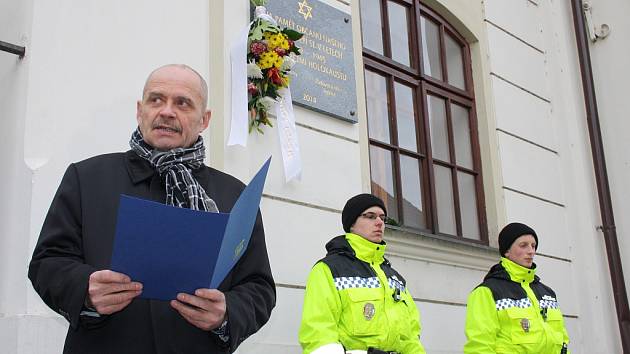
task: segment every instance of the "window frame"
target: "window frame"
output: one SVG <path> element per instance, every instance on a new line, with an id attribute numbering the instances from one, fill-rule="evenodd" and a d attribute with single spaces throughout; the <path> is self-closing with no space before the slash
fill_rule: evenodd
<path id="1" fill-rule="evenodd" d="M 472 76 L 472 65 L 469 45 L 463 36 L 441 16 L 417 0 L 380 0 L 382 31 L 383 55 L 363 47 L 364 75 L 367 70 L 385 77 L 388 99 L 389 143 L 373 139 L 368 136 L 369 146 L 375 146 L 391 153 L 396 204 L 402 228 L 437 235 L 441 235 L 473 243 L 488 245 L 488 235 L 478 125 Z M 419 175 L 421 179 L 422 211 L 425 217 L 426 228 L 416 228 L 405 226 L 404 220 L 401 161 L 403 155 L 416 159 L 420 168 Z M 398 120 L 396 116 L 395 85 L 396 81 L 412 88 L 414 107 L 414 118 L 417 152 L 400 147 L 398 140 Z M 434 170 L 435 165 L 447 167 L 451 171 L 456 235 L 439 232 L 436 189 Z M 393 2 L 407 7 L 410 61 L 410 67 L 391 59 L 391 39 L 389 28 L 388 2 Z M 449 161 L 434 159 L 432 151 L 430 123 L 427 102 L 430 94 L 444 99 L 449 153 Z M 458 171 L 474 176 L 479 240 L 464 237 L 460 190 L 458 180 Z M 424 72 L 424 59 L 422 53 L 421 16 L 439 26 L 440 63 L 442 70 L 442 80 L 432 77 Z M 468 120 L 473 168 L 457 165 L 453 127 L 452 104 L 468 109 Z M 446 44 L 447 34 L 461 47 L 465 90 L 448 83 L 448 67 L 446 53 Z"/>

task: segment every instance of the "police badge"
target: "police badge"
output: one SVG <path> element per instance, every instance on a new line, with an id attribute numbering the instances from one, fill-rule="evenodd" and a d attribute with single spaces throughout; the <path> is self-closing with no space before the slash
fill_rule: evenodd
<path id="1" fill-rule="evenodd" d="M 363 314 L 366 320 L 369 321 L 374 317 L 375 312 L 375 308 L 373 304 L 368 302 L 368 303 L 365 304 L 363 310 Z"/>
<path id="2" fill-rule="evenodd" d="M 522 318 L 520 322 L 521 326 L 524 331 L 524 332 L 528 333 L 530 329 L 530 321 L 526 318 Z"/>

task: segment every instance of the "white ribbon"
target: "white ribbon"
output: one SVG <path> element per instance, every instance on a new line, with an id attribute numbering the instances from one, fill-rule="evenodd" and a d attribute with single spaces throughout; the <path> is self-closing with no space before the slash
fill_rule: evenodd
<path id="1" fill-rule="evenodd" d="M 247 146 L 249 117 L 247 85 L 247 49 L 248 35 L 252 22 L 241 31 L 231 47 L 230 57 L 231 61 L 231 121 L 230 132 L 227 143 L 228 146 L 236 145 Z M 297 134 L 290 90 L 286 87 L 279 91 L 279 96 L 275 105 L 275 113 L 278 123 L 278 133 L 284 166 L 285 178 L 286 183 L 295 178 L 300 179 L 302 169 Z M 254 16 L 273 23 L 277 23 L 266 11 L 265 7 L 256 7 Z"/>
<path id="2" fill-rule="evenodd" d="M 273 19 L 271 15 L 268 14 L 266 8 L 263 6 L 256 6 L 254 13 L 256 19 L 260 18 L 266 21 L 271 23 L 275 26 L 277 26 L 277 22 Z"/>
<path id="3" fill-rule="evenodd" d="M 295 178 L 300 179 L 302 170 L 299 145 L 298 140 L 293 109 L 291 93 L 289 88 L 284 88 L 279 91 L 278 101 L 275 105 L 275 108 L 278 125 L 278 133 L 284 166 L 285 178 L 286 183 Z"/>
<path id="4" fill-rule="evenodd" d="M 231 125 L 227 145 L 237 145 L 246 146 L 248 133 L 248 119 L 249 115 L 248 108 L 247 77 L 247 46 L 250 24 L 245 27 L 239 34 L 236 40 L 232 45 L 230 54 L 231 64 Z"/>

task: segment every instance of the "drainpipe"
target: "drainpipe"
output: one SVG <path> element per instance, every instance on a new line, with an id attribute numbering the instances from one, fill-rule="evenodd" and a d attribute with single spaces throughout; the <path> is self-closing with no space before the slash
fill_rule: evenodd
<path id="1" fill-rule="evenodd" d="M 592 153 L 602 224 L 601 228 L 604 237 L 611 280 L 622 345 L 623 353 L 630 353 L 630 313 L 621 260 L 615 224 L 610 189 L 607 174 L 601 130 L 599 120 L 593 75 L 590 57 L 589 44 L 583 11 L 583 0 L 571 0 L 578 55 L 579 59 L 588 127 Z"/>

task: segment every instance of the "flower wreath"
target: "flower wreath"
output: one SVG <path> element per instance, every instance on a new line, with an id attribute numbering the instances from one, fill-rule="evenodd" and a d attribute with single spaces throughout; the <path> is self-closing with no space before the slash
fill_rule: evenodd
<path id="1" fill-rule="evenodd" d="M 247 71 L 248 83 L 248 109 L 250 113 L 250 119 L 249 131 L 255 128 L 259 133 L 263 133 L 261 125 L 273 126 L 268 117 L 268 112 L 279 96 L 278 90 L 289 87 L 291 71 L 296 62 L 296 58 L 300 53 L 300 49 L 294 44 L 304 35 L 297 31 L 286 28 L 280 28 L 272 17 L 266 11 L 265 4 L 268 0 L 250 0 L 255 7 L 255 18 L 250 27 L 248 35 Z"/>

